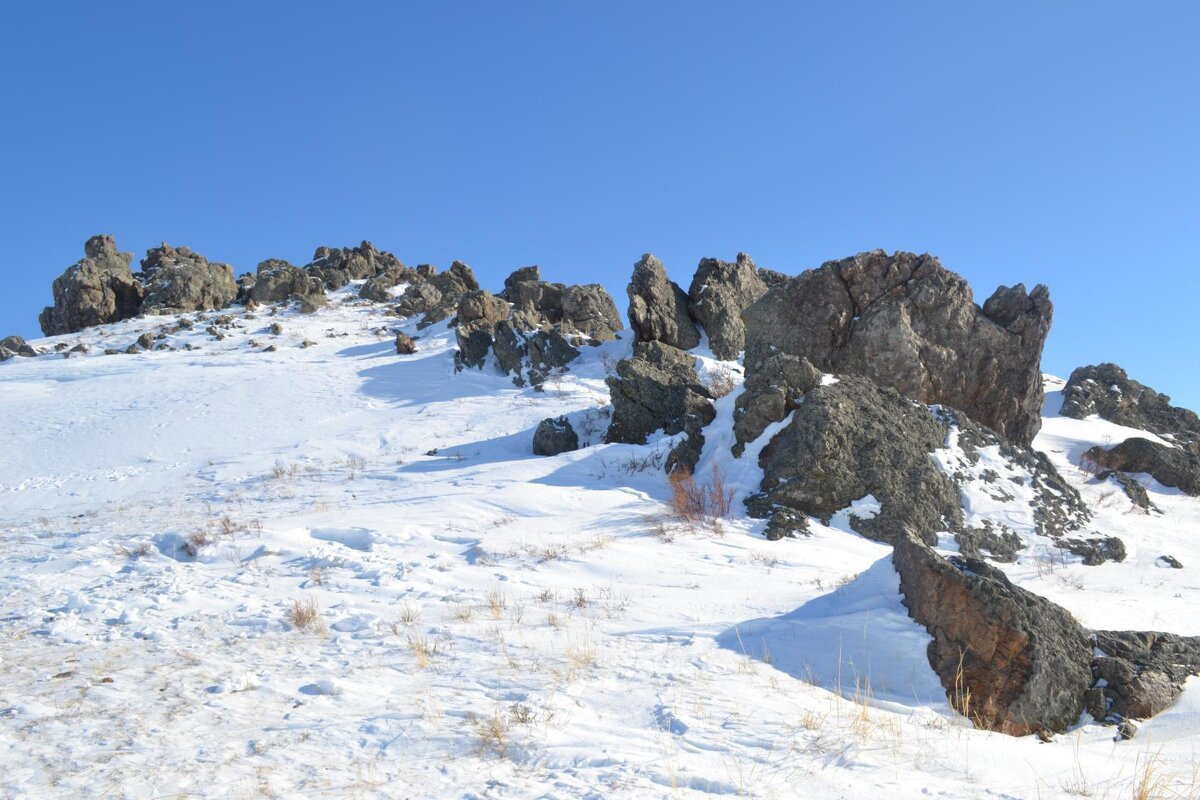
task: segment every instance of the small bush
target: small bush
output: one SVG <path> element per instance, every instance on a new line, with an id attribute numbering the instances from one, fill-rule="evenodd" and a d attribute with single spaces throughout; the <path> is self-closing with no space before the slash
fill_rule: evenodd
<path id="1" fill-rule="evenodd" d="M 733 502 L 733 491 L 726 487 L 725 476 L 717 465 L 713 465 L 711 476 L 708 482 L 701 484 L 697 482 L 693 474 L 685 470 L 679 469 L 669 474 L 670 493 L 670 506 L 675 515 L 686 522 L 692 523 L 707 519 L 729 517 Z"/>
<path id="2" fill-rule="evenodd" d="M 328 631 L 316 600 L 312 597 L 294 599 L 292 605 L 287 614 L 288 621 L 295 629 L 314 633 L 320 635 L 326 635 Z"/>

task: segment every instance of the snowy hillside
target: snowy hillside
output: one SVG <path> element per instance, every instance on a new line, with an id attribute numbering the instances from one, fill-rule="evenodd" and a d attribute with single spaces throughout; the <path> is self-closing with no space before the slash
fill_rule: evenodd
<path id="1" fill-rule="evenodd" d="M 630 352 L 630 336 L 592 348 L 538 392 L 490 369 L 454 371 L 455 332 L 443 322 L 421 330 L 359 297 L 355 281 L 313 315 L 286 306 L 204 312 L 165 339 L 175 350 L 105 356 L 177 318 L 142 317 L 31 343 L 39 347 L 84 343 L 89 351 L 0 363 L 0 791 L 6 797 L 281 797 L 694 798 L 716 795 L 781 798 L 939 797 L 943 798 L 1192 797 L 1200 794 L 1200 681 L 1129 741 L 1114 741 L 1114 728 L 1088 722 L 1048 741 L 976 730 L 952 709 L 925 653 L 930 637 L 902 607 L 889 547 L 852 532 L 848 516 L 873 514 L 870 496 L 799 538 L 769 543 L 740 503 L 762 480 L 757 455 L 782 422 L 731 456 L 735 391 L 717 400 L 696 475 L 724 474 L 735 497 L 728 519 L 688 524 L 672 516 L 663 461 L 674 440 L 660 436 L 647 445 L 602 444 L 610 407 L 605 371 Z M 1077 466 L 1087 448 L 1148 434 L 1101 420 L 1059 417 L 1061 380 L 1047 377 L 1043 428 L 1034 442 L 1093 509 L 1092 528 L 1124 540 L 1127 558 L 1093 567 L 1036 534 L 1016 502 L 981 488 L 963 499 L 968 514 L 1004 522 L 1030 543 L 1004 570 L 1014 582 L 1065 607 L 1086 627 L 1200 634 L 1195 568 L 1200 565 L 1200 501 L 1149 481 L 1154 512 L 1138 510 L 1115 483 L 1098 481 Z M 530 441 L 539 420 L 566 414 L 586 447 L 554 457 L 533 456 Z M 739 364 L 708 359 L 700 372 L 740 382 Z M 417 339 L 414 355 L 396 355 L 397 328 Z M 983 447 L 983 467 L 1005 475 L 1003 460 Z M 940 457 L 957 464 L 953 440 Z"/>

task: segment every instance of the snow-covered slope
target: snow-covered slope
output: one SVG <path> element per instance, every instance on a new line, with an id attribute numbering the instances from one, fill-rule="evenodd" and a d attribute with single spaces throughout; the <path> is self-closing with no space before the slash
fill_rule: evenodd
<path id="1" fill-rule="evenodd" d="M 178 350 L 104 356 L 172 319 L 138 319 L 36 344 L 86 342 L 89 354 L 8 361 L 0 370 L 0 795 L 18 797 L 399 797 L 628 798 L 724 796 L 782 797 L 1129 797 L 1148 771 L 1165 788 L 1155 796 L 1188 797 L 1200 790 L 1193 764 L 1200 723 L 1200 692 L 1193 688 L 1132 741 L 1115 743 L 1112 729 L 1088 723 L 1048 743 L 973 730 L 950 710 L 923 653 L 929 636 L 904 613 L 886 547 L 853 534 L 843 514 L 804 539 L 767 543 L 739 498 L 758 486 L 756 454 L 773 429 L 736 461 L 727 454 L 733 395 L 721 398 L 698 474 L 720 467 L 739 499 L 720 525 L 678 523 L 668 515 L 663 441 L 641 446 L 600 444 L 607 421 L 605 367 L 626 353 L 627 341 L 590 349 L 565 377 L 537 393 L 488 370 L 453 373 L 454 334 L 441 324 L 420 332 L 354 297 L 352 285 L 318 313 L 221 311 L 166 339 Z M 1075 466 L 1083 449 L 1139 433 L 1103 422 L 1060 418 L 1053 390 L 1037 443 L 1095 510 L 1095 528 L 1126 541 L 1127 561 L 1088 568 L 1054 548 L 1031 548 L 1005 570 L 1020 584 L 1063 604 L 1086 626 L 1200 633 L 1193 568 L 1200 563 L 1200 503 L 1158 485 L 1149 486 L 1160 514 L 1137 511 L 1115 485 L 1097 483 Z M 538 420 L 567 413 L 589 448 L 549 459 L 531 455 L 530 440 Z M 415 355 L 397 356 L 393 328 L 419 336 Z M 231 316 L 217 341 L 204 328 L 225 313 Z M 704 368 L 738 374 L 737 365 L 705 361 Z M 1160 568 L 1164 553 L 1187 568 Z"/>

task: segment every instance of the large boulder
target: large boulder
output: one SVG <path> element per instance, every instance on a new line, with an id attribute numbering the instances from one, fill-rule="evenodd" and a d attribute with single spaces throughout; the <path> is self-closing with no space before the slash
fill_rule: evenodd
<path id="1" fill-rule="evenodd" d="M 406 267 L 390 268 L 366 280 L 360 289 L 359 294 L 360 298 L 382 303 L 392 301 L 397 293 L 397 287 L 411 285 L 416 282 L 425 280 L 419 273 Z"/>
<path id="2" fill-rule="evenodd" d="M 669 435 L 687 433 L 668 461 L 668 468 L 694 469 L 703 441 L 701 430 L 716 417 L 711 395 L 701 382 L 695 368 L 695 358 L 681 350 L 658 341 L 635 343 L 633 358 L 619 361 L 615 374 L 606 379 L 613 402 L 613 414 L 606 435 L 606 442 L 644 444 L 650 435 L 660 430 Z"/>
<path id="3" fill-rule="evenodd" d="M 507 302 L 485 290 L 476 290 L 463 295 L 458 307 L 456 333 L 458 348 L 455 358 L 456 371 L 468 367 L 481 368 L 493 346 L 495 325 L 510 316 L 510 307 Z"/>
<path id="4" fill-rule="evenodd" d="M 563 334 L 581 334 L 598 343 L 612 340 L 623 326 L 612 298 L 600 284 L 570 285 L 541 281 L 539 267 L 529 266 L 514 271 L 505 281 L 505 289 L 500 295 L 513 305 L 512 319 L 516 328 L 521 331 L 544 330 L 555 326 Z"/>
<path id="5" fill-rule="evenodd" d="M 1187 449 L 1168 446 L 1140 437 L 1135 437 L 1126 440 L 1109 449 L 1102 446 L 1096 446 L 1083 453 L 1083 463 L 1104 470 L 1110 470 L 1128 473 L 1148 473 L 1164 486 L 1176 488 L 1192 496 L 1200 496 L 1200 455 Z"/>
<path id="6" fill-rule="evenodd" d="M 276 259 L 268 259 L 258 265 L 253 283 L 248 291 L 249 299 L 259 303 L 273 303 L 286 301 L 294 295 L 305 297 L 325 293 L 325 284 L 319 277 L 302 268 L 295 266 L 284 260 Z"/>
<path id="7" fill-rule="evenodd" d="M 1061 732 L 1077 721 L 1084 708 L 1084 695 L 1093 682 L 1091 667 L 1092 652 L 1087 634 L 1064 608 L 1012 584 L 1002 571 L 981 560 L 969 558 L 943 558 L 917 537 L 907 533 L 897 538 L 893 555 L 905 605 L 911 617 L 930 633 L 928 660 L 939 677 L 951 704 L 979 727 L 1016 736 L 1047 731 Z"/>
<path id="8" fill-rule="evenodd" d="M 140 313 L 174 313 L 188 311 L 223 309 L 238 297 L 239 289 L 231 265 L 208 261 L 204 256 L 186 247 L 175 248 L 163 242 L 159 247 L 151 248 L 141 262 L 141 279 L 146 289 Z"/>
<path id="9" fill-rule="evenodd" d="M 121 320 L 137 315 L 141 306 L 143 293 L 141 285 L 136 281 L 130 268 L 133 258 L 133 254 L 119 252 L 111 235 L 99 235 L 91 238 L 85 243 L 85 257 L 67 270 L 53 282 L 54 305 L 45 309 L 39 319 L 43 333 L 49 336 L 75 332 L 88 327 Z"/>
<path id="10" fill-rule="evenodd" d="M 22 337 L 17 335 L 13 335 L 0 339 L 0 361 L 5 361 L 17 356 L 30 357 L 34 357 L 39 354 L 32 346 L 28 345 Z"/>
<path id="11" fill-rule="evenodd" d="M 697 346 L 700 341 L 699 331 L 688 313 L 688 297 L 678 285 L 669 280 L 662 262 L 650 254 L 646 254 L 635 265 L 627 291 L 630 303 L 628 313 L 630 324 L 637 342 L 658 341 L 676 348 L 686 350 Z"/>
<path id="12" fill-rule="evenodd" d="M 829 521 L 834 513 L 867 496 L 873 496 L 880 509 L 872 516 L 851 516 L 850 523 L 859 533 L 886 542 L 895 542 L 906 529 L 918 531 L 933 542 L 935 532 L 954 530 L 962 520 L 958 486 L 936 465 L 931 454 L 945 443 L 950 426 L 925 407 L 861 377 L 847 376 L 832 384 L 811 388 L 793 408 L 791 420 L 760 452 L 758 465 L 764 470 L 760 492 L 745 501 L 751 516 L 770 519 L 766 535 L 773 540 L 803 530 L 805 515 Z"/>
<path id="13" fill-rule="evenodd" d="M 313 260 L 304 268 L 322 280 L 328 290 L 333 291 L 342 288 L 352 281 L 368 279 L 386 271 L 403 269 L 401 262 L 391 253 L 380 251 L 367 241 L 363 241 L 358 247 L 346 248 L 318 247 L 314 253 Z"/>
<path id="14" fill-rule="evenodd" d="M 612 298 L 600 284 L 569 285 L 562 294 L 562 311 L 563 323 L 566 328 L 584 335 L 596 342 L 612 341 L 623 328 L 619 313 Z"/>
<path id="15" fill-rule="evenodd" d="M 532 444 L 532 450 L 535 455 L 550 456 L 558 455 L 565 452 L 571 452 L 579 449 L 579 443 L 578 436 L 570 422 L 564 415 L 557 418 L 548 418 L 539 423 L 535 431 Z"/>
<path id="16" fill-rule="evenodd" d="M 1124 369 L 1111 362 L 1082 367 L 1073 371 L 1063 391 L 1062 415 L 1079 419 L 1095 415 L 1120 425 L 1172 437 L 1184 444 L 1200 442 L 1200 416 L 1190 410 L 1174 406 L 1170 402 L 1170 397 L 1129 378 Z"/>
<path id="17" fill-rule="evenodd" d="M 1029 445 L 1038 429 L 1043 395 L 1039 358 L 1053 316 L 1047 288 L 1040 285 L 1028 294 L 1023 286 L 1001 287 L 979 308 L 965 279 L 946 269 L 933 256 L 899 252 L 889 256 L 877 249 L 812 269 L 767 292 L 745 311 L 747 370 L 777 351 L 805 357 L 821 371 L 861 375 L 919 401 L 955 407 L 1010 440 Z"/>
<path id="18" fill-rule="evenodd" d="M 1131 631 L 1094 631 L 1093 636 L 1094 657 L 1092 663 L 1093 687 L 1087 694 L 1087 709 L 1097 721 L 1119 722 L 1128 718 L 1148 718 L 1168 708 L 1181 693 L 1186 679 L 1200 673 L 1200 637 L 1186 637 L 1168 633 Z"/>
<path id="19" fill-rule="evenodd" d="M 769 290 L 750 257 L 744 253 L 739 253 L 734 263 L 706 257 L 700 261 L 688 292 L 690 316 L 703 326 L 708 336 L 711 350 L 718 359 L 731 360 L 737 359 L 745 345 L 745 329 L 741 314 Z"/>

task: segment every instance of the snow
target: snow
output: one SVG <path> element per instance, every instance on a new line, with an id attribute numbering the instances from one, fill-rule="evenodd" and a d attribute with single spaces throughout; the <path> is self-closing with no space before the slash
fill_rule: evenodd
<path id="1" fill-rule="evenodd" d="M 165 341 L 198 349 L 103 357 L 175 318 L 137 319 L 33 344 L 89 343 L 89 355 L 12 360 L 0 366 L 0 636 L 0 795 L 15 797 L 367 797 L 618 798 L 731 796 L 1027 798 L 1128 796 L 1148 758 L 1180 797 L 1194 791 L 1194 744 L 1200 725 L 1196 684 L 1131 742 L 1113 743 L 1113 729 L 1087 723 L 1048 744 L 978 731 L 952 713 L 924 655 L 929 636 L 904 613 L 885 547 L 851 532 L 847 518 L 878 511 L 869 495 L 803 539 L 767 543 L 739 502 L 759 482 L 758 453 L 788 421 L 775 424 L 735 460 L 729 452 L 736 389 L 717 400 L 697 476 L 720 473 L 735 496 L 732 515 L 717 525 L 682 526 L 669 521 L 662 437 L 643 446 L 601 444 L 608 401 L 604 367 L 628 353 L 628 339 L 593 348 L 558 382 L 539 393 L 489 371 L 453 372 L 454 335 L 443 323 L 422 331 L 356 299 L 351 286 L 317 314 L 230 311 L 236 324 L 220 342 L 203 333 L 214 315 Z M 1200 505 L 1152 483 L 1148 488 L 1162 514 L 1146 514 L 1075 466 L 1085 448 L 1143 432 L 1059 417 L 1052 390 L 1037 443 L 1097 510 L 1095 527 L 1126 540 L 1127 562 L 1090 568 L 1032 551 L 1004 568 L 1017 582 L 1066 606 L 1086 625 L 1200 633 L 1191 568 L 1200 563 Z M 531 431 L 542 418 L 566 414 L 589 447 L 548 459 L 530 454 Z M 700 374 L 740 383 L 742 367 L 702 353 Z M 395 355 L 394 327 L 419 338 L 415 355 Z M 299 625 L 297 601 L 316 603 L 318 620 Z M 1154 566 L 1167 553 L 1184 563 L 1182 571 Z M 977 497 L 971 514 L 995 512 Z"/>

